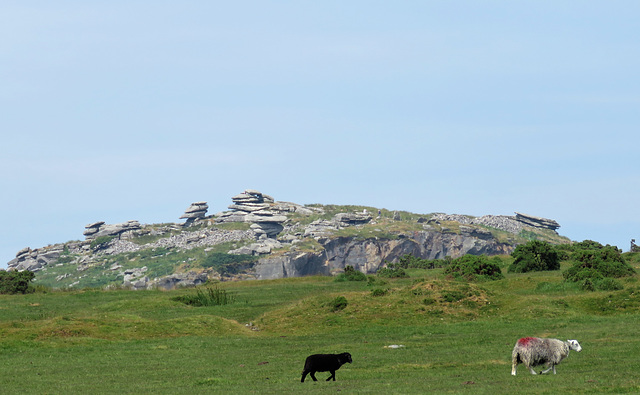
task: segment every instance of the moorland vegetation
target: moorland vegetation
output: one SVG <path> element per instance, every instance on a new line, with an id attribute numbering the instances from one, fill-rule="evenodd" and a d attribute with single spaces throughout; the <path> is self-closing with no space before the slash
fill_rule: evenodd
<path id="1" fill-rule="evenodd" d="M 464 256 L 458 259 L 426 260 L 408 256 L 386 266 L 390 271 L 368 276 L 348 268 L 343 275 L 212 283 L 193 289 L 131 291 L 124 289 L 51 290 L 40 286 L 0 295 L 0 365 L 5 393 L 294 393 L 411 393 L 636 393 L 640 391 L 637 327 L 640 311 L 639 253 L 621 253 L 617 248 L 588 241 L 561 246 L 528 245 L 512 256 L 485 257 Z M 578 339 L 584 350 L 559 364 L 556 376 L 510 375 L 511 348 L 519 337 L 534 336 Z M 317 382 L 300 384 L 300 376 L 306 356 L 317 353 L 338 353 L 347 351 L 353 356 L 353 363 L 342 367 L 337 381 L 326 382 L 320 373 Z M 509 270 L 514 264 L 527 270 Z"/>

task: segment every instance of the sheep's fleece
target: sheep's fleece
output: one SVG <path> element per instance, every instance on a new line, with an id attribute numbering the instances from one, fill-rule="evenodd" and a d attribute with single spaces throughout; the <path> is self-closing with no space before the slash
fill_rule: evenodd
<path id="1" fill-rule="evenodd" d="M 546 365 L 547 369 L 541 372 L 541 374 L 548 373 L 551 369 L 555 375 L 556 371 L 555 366 L 568 356 L 570 350 L 580 352 L 582 348 L 577 340 L 570 340 L 564 341 L 557 339 L 526 337 L 518 340 L 512 352 L 512 375 L 516 375 L 516 368 L 519 363 L 523 363 L 529 370 L 533 374 L 537 374 L 532 367 L 540 365 Z"/>

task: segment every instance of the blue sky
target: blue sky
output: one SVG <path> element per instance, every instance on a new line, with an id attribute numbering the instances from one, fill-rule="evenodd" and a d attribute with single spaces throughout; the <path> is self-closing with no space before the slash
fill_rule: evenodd
<path id="1" fill-rule="evenodd" d="M 0 246 L 0 268 L 21 249 L 81 239 L 85 225 L 99 220 L 114 223 L 135 219 L 145 223 L 175 222 L 192 201 L 209 201 L 209 214 L 225 210 L 232 196 L 251 187 L 281 200 L 299 203 L 355 204 L 420 213 L 442 212 L 475 215 L 513 215 L 514 211 L 555 219 L 560 223 L 559 233 L 576 241 L 591 239 L 628 250 L 631 238 L 640 239 L 638 132 L 640 96 L 640 31 L 636 28 L 640 5 L 637 1 L 181 1 L 6 1 L 0 4 Z"/>

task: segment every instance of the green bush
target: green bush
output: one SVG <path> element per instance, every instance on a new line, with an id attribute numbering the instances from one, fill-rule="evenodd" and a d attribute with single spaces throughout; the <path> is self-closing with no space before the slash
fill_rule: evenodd
<path id="1" fill-rule="evenodd" d="M 553 246 L 546 242 L 535 240 L 516 247 L 513 253 L 511 254 L 514 260 L 507 271 L 517 273 L 523 273 L 533 271 L 560 270 L 560 256 Z"/>
<path id="2" fill-rule="evenodd" d="M 395 263 L 391 263 L 386 261 L 385 262 L 387 266 L 382 268 L 378 270 L 376 274 L 380 277 L 389 278 L 404 278 L 409 276 L 402 267 Z"/>
<path id="3" fill-rule="evenodd" d="M 23 271 L 0 271 L 0 294 L 24 294 L 33 292 L 33 289 L 29 282 L 35 278 L 35 274 L 32 272 L 27 270 Z"/>
<path id="4" fill-rule="evenodd" d="M 385 289 L 380 288 L 376 288 L 371 291 L 371 295 L 375 297 L 383 296 L 386 295 L 388 291 Z"/>
<path id="5" fill-rule="evenodd" d="M 445 259 L 424 259 L 416 257 L 410 254 L 403 255 L 405 256 L 400 257 L 398 261 L 395 265 L 400 268 L 405 269 L 411 268 L 420 269 L 430 269 L 441 268 L 449 265 L 452 261 L 451 257 L 445 257 Z"/>
<path id="6" fill-rule="evenodd" d="M 338 296 L 330 302 L 329 306 L 332 312 L 335 312 L 343 310 L 347 307 L 348 303 L 347 299 L 343 296 Z"/>
<path id="7" fill-rule="evenodd" d="M 468 281 L 485 280 L 498 280 L 504 278 L 500 268 L 494 261 L 490 261 L 485 255 L 466 255 L 453 260 L 451 264 L 444 271 L 445 274 L 458 279 L 463 279 Z"/>
<path id="8" fill-rule="evenodd" d="M 200 288 L 196 289 L 196 294 L 177 296 L 171 299 L 193 306 L 214 306 L 231 304 L 235 302 L 235 297 L 224 290 L 216 288 L 209 287 L 204 291 Z"/>
<path id="9" fill-rule="evenodd" d="M 605 278 L 618 278 L 632 276 L 636 274 L 635 270 L 626 262 L 619 249 L 613 246 L 606 246 L 594 247 L 593 244 L 589 244 L 589 249 L 579 249 L 574 252 L 572 258 L 572 266 L 563 273 L 563 276 L 566 281 L 580 282 L 589 279 L 596 285 Z"/>
<path id="10" fill-rule="evenodd" d="M 351 266 L 347 265 L 344 270 L 344 272 L 339 274 L 335 277 L 335 281 L 341 282 L 342 281 L 367 281 L 367 276 L 363 273 L 355 269 Z"/>

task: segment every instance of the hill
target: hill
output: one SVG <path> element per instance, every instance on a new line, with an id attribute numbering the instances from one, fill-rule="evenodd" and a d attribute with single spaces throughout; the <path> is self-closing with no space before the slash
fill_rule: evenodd
<path id="1" fill-rule="evenodd" d="M 189 206 L 181 217 L 183 223 L 142 224 L 134 220 L 119 224 L 106 224 L 102 220 L 85 226 L 85 240 L 56 244 L 34 249 L 24 248 L 8 265 L 9 270 L 30 270 L 36 273 L 35 283 L 55 288 L 114 287 L 171 289 L 177 286 L 193 286 L 211 280 L 252 279 L 272 279 L 341 272 L 347 265 L 369 275 L 407 253 L 422 258 L 435 259 L 473 254 L 499 255 L 511 253 L 516 246 L 531 240 L 541 240 L 556 244 L 570 242 L 557 233 L 558 224 L 553 220 L 517 213 L 513 216 L 490 215 L 478 217 L 437 213 L 419 214 L 367 207 L 312 204 L 306 205 L 278 201 L 256 190 L 248 190 L 231 198 L 230 211 L 207 216 L 207 202 L 196 202 Z"/>

